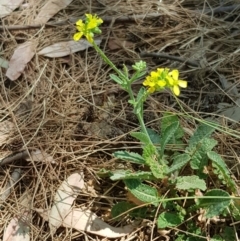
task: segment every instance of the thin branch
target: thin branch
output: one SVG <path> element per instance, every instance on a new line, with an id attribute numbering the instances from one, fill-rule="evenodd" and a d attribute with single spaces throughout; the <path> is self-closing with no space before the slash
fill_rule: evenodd
<path id="1" fill-rule="evenodd" d="M 112 21 L 121 22 L 132 21 L 148 19 L 159 17 L 162 15 L 158 13 L 151 13 L 153 14 L 143 15 L 126 16 L 112 17 L 109 16 L 101 17 L 105 23 L 108 23 Z M 14 25 L 6 26 L 8 25 L 2 26 L 0 26 L 0 31 L 5 29 L 12 30 L 20 30 L 33 29 L 40 28 L 43 26 L 39 24 L 34 24 L 32 25 Z M 81 18 L 70 18 L 65 20 L 57 21 L 58 22 L 55 21 L 49 22 L 45 24 L 45 27 L 53 27 L 60 26 L 68 24 L 75 24 L 75 22 Z"/>
<path id="2" fill-rule="evenodd" d="M 152 14 L 142 15 L 124 16 L 114 17 L 110 16 L 106 16 L 100 17 L 104 20 L 103 21 L 107 23 L 112 21 L 121 22 L 132 21 L 149 19 L 156 18 L 162 16 L 162 14 L 158 13 L 150 13 Z M 208 15 L 211 14 L 230 12 L 240 9 L 240 4 L 233 4 L 235 5 L 227 6 L 220 6 L 213 9 L 208 8 L 204 10 L 204 13 Z M 0 31 L 3 31 L 4 29 L 13 30 L 20 30 L 33 29 L 40 28 L 44 25 L 36 24 L 32 24 L 34 25 L 14 25 L 6 26 L 8 25 L 0 26 Z M 70 18 L 65 20 L 49 22 L 45 24 L 45 27 L 53 27 L 60 26 L 68 24 L 75 24 L 76 21 L 81 18 L 74 17 L 76 18 Z M 201 12 L 202 14 L 202 10 L 196 10 L 196 12 Z"/>
<path id="3" fill-rule="evenodd" d="M 196 67 L 200 67 L 200 65 L 197 61 L 184 59 L 184 58 L 176 56 L 163 53 L 153 53 L 144 52 L 140 53 L 140 56 L 143 57 L 148 57 L 163 58 L 172 60 L 184 63 L 191 66 Z"/>

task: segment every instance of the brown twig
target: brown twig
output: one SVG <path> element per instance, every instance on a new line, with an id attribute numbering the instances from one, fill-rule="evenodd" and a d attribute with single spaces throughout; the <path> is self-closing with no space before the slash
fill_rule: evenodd
<path id="1" fill-rule="evenodd" d="M 157 13 L 151 13 L 153 14 L 143 15 L 126 16 L 112 17 L 108 16 L 102 17 L 103 21 L 106 23 L 113 21 L 121 22 L 132 21 L 140 20 L 149 19 L 161 16 L 161 14 Z M 34 24 L 32 25 L 22 25 L 0 26 L 0 31 L 5 29 L 12 30 L 20 30 L 31 29 L 40 28 L 43 26 L 39 24 Z M 67 24 L 74 24 L 79 18 L 74 17 L 76 18 L 71 18 L 64 20 L 63 20 L 56 22 L 57 21 L 50 22 L 45 24 L 45 27 L 52 27 L 61 26 Z"/>
<path id="2" fill-rule="evenodd" d="M 152 13 L 150 14 L 144 15 L 124 16 L 115 17 L 109 16 L 103 16 L 102 18 L 105 23 L 110 22 L 114 20 L 115 21 L 119 22 L 132 21 L 148 19 L 159 17 L 163 14 L 157 13 Z M 204 13 L 209 15 L 210 14 L 214 14 L 224 12 L 229 12 L 240 9 L 240 4 L 233 4 L 235 5 L 227 6 L 220 6 L 213 9 L 208 8 L 204 10 Z M 13 30 L 20 30 L 33 29 L 40 28 L 44 25 L 37 24 L 34 24 L 30 25 L 20 25 L 0 26 L 0 31 L 3 31 L 4 29 Z M 65 20 L 57 21 L 53 21 L 45 24 L 45 27 L 52 27 L 61 26 L 67 24 L 73 24 L 80 18 L 74 17 L 76 18 L 70 18 Z M 202 10 L 198 10 L 199 13 Z"/>
<path id="3" fill-rule="evenodd" d="M 139 56 L 144 57 L 150 57 L 163 58 L 172 60 L 176 61 L 181 62 L 194 67 L 198 67 L 200 66 L 198 62 L 193 60 L 188 60 L 181 57 L 176 56 L 163 53 L 153 53 L 143 52 L 139 54 L 141 55 Z"/>
<path id="4" fill-rule="evenodd" d="M 227 6 L 220 6 L 213 9 L 206 9 L 204 12 L 209 15 L 210 14 L 214 14 L 228 12 L 235 11 L 239 9 L 240 9 L 240 4 L 233 4 L 235 5 Z"/>
<path id="5" fill-rule="evenodd" d="M 5 201 L 7 199 L 11 192 L 14 185 L 17 183 L 21 176 L 21 169 L 19 168 L 15 168 L 11 176 L 9 181 L 3 189 L 3 191 L 0 197 L 0 201 Z"/>

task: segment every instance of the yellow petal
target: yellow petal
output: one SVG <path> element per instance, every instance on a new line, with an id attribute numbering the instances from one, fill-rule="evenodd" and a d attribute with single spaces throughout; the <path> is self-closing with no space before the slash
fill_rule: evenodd
<path id="1" fill-rule="evenodd" d="M 187 88 L 187 81 L 183 80 L 179 80 L 178 83 L 179 86 L 183 88 Z"/>
<path id="2" fill-rule="evenodd" d="M 85 14 L 86 18 L 88 18 L 90 21 L 93 17 L 93 15 L 92 14 Z"/>
<path id="3" fill-rule="evenodd" d="M 157 73 L 160 74 L 164 71 L 164 68 L 157 68 Z"/>
<path id="4" fill-rule="evenodd" d="M 153 93 L 155 90 L 155 88 L 153 87 L 150 88 L 146 91 L 149 93 Z"/>
<path id="5" fill-rule="evenodd" d="M 76 41 L 80 40 L 81 36 L 82 38 L 83 33 L 81 32 L 77 32 L 79 33 L 75 33 L 73 37 L 74 40 Z"/>
<path id="6" fill-rule="evenodd" d="M 174 80 L 178 80 L 179 75 L 179 71 L 178 70 L 174 70 L 169 73 L 169 75 L 173 77 Z"/>
<path id="7" fill-rule="evenodd" d="M 168 75 L 167 77 L 166 75 L 166 78 L 168 82 L 169 85 L 172 86 L 174 85 L 174 81 L 172 77 Z"/>
<path id="8" fill-rule="evenodd" d="M 87 23 L 87 28 L 88 30 L 96 28 L 98 25 L 96 19 L 91 19 L 93 20 L 89 21 L 88 25 Z"/>
<path id="9" fill-rule="evenodd" d="M 152 78 L 157 78 L 159 75 L 157 72 L 153 71 L 150 73 L 150 74 Z"/>
<path id="10" fill-rule="evenodd" d="M 83 21 L 81 19 L 77 21 L 76 24 L 78 26 L 82 26 L 83 25 Z"/>
<path id="11" fill-rule="evenodd" d="M 162 80 L 159 80 L 157 83 L 158 86 L 160 87 L 164 87 L 166 85 L 166 81 Z"/>
<path id="12" fill-rule="evenodd" d="M 172 90 L 175 95 L 178 96 L 180 95 L 180 88 L 176 85 L 174 85 Z"/>

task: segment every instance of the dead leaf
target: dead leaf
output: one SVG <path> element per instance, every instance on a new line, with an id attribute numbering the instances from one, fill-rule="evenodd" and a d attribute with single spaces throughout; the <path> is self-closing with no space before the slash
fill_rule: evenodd
<path id="1" fill-rule="evenodd" d="M 222 111 L 218 111 L 218 114 L 222 115 L 237 122 L 239 122 L 240 120 L 240 107 L 238 106 L 231 106 L 227 108 L 226 108 Z"/>
<path id="2" fill-rule="evenodd" d="M 22 0 L 1 0 L 0 3 L 0 18 L 2 18 L 8 15 L 12 12 L 17 8 L 19 7 L 19 5 L 24 1 Z"/>
<path id="3" fill-rule="evenodd" d="M 11 58 L 9 63 L 9 67 L 7 70 L 6 75 L 9 79 L 13 81 L 15 80 L 21 75 L 25 68 L 27 64 L 33 57 L 35 53 L 36 45 L 34 41 L 28 41 L 18 46 L 15 50 L 12 57 Z"/>
<path id="4" fill-rule="evenodd" d="M 7 139 L 9 138 L 13 131 L 15 126 L 14 127 L 14 123 L 7 120 L 6 120 L 2 122 L 0 122 L 0 146 L 6 143 Z"/>
<path id="5" fill-rule="evenodd" d="M 3 240 L 4 241 L 28 241 L 30 240 L 30 236 L 29 233 L 30 229 L 27 221 L 25 220 L 29 219 L 29 215 L 31 215 L 29 211 L 25 211 L 22 215 L 21 213 L 21 217 L 17 218 L 13 218 L 8 225 L 4 231 Z"/>
<path id="6" fill-rule="evenodd" d="M 236 96 L 240 95 L 239 94 L 237 89 L 237 85 L 231 83 L 224 75 L 220 74 L 219 75 L 219 79 L 221 83 L 223 90 L 225 90 L 228 94 Z"/>
<path id="7" fill-rule="evenodd" d="M 20 206 L 18 203 L 18 207 L 22 207 L 21 212 L 18 217 L 13 218 L 5 229 L 3 237 L 3 241 L 26 241 L 30 240 L 30 236 L 29 234 L 30 228 L 28 224 L 31 222 L 32 216 L 31 211 L 32 197 L 27 189 L 22 195 L 19 200 Z"/>
<path id="8" fill-rule="evenodd" d="M 63 9 L 69 5 L 72 1 L 73 0 L 57 0 L 59 1 L 53 0 L 49 0 L 41 9 L 34 21 L 33 24 L 43 24 L 47 23 L 47 21 L 51 18 L 62 9 Z"/>
<path id="9" fill-rule="evenodd" d="M 65 180 L 61 185 L 57 191 L 54 199 L 54 203 L 50 211 L 49 218 L 49 226 L 51 230 L 52 234 L 54 234 L 57 228 L 61 226 L 64 219 L 69 212 L 71 208 L 72 204 L 77 196 L 79 190 L 83 188 L 84 186 L 83 173 L 74 173 Z"/>
<path id="10" fill-rule="evenodd" d="M 60 220 L 61 226 L 74 229 L 80 232 L 86 231 L 87 232 L 101 236 L 109 238 L 117 238 L 122 237 L 130 233 L 134 230 L 136 225 L 128 225 L 121 227 L 113 227 L 109 225 L 103 221 L 94 213 L 89 210 L 85 210 L 78 208 L 73 208 L 66 216 L 64 220 L 65 221 Z M 45 221 L 49 221 L 49 211 L 41 209 L 35 209 L 35 211 L 39 213 L 39 214 Z"/>
<path id="11" fill-rule="evenodd" d="M 30 151 L 31 158 L 26 158 L 27 161 L 31 161 L 32 160 L 34 162 L 40 162 L 49 163 L 56 164 L 56 161 L 53 159 L 54 158 L 45 152 L 38 149 L 37 149 L 35 150 L 31 152 Z"/>
<path id="12" fill-rule="evenodd" d="M 65 227 L 72 228 L 77 230 L 81 232 L 84 231 L 94 234 L 109 238 L 117 238 L 122 237 L 128 234 L 133 231 L 135 227 L 132 225 L 128 225 L 121 227 L 113 227 L 110 225 L 101 220 L 97 215 L 89 210 L 84 210 L 77 208 L 73 208 L 69 214 L 68 214 L 64 220 L 63 225 Z"/>
<path id="13" fill-rule="evenodd" d="M 83 39 L 81 39 L 81 40 L 77 42 L 72 40 L 73 41 L 62 42 L 56 43 L 45 48 L 38 52 L 39 55 L 45 55 L 43 56 L 54 58 L 66 56 L 76 52 L 84 50 L 92 46 L 87 40 Z M 95 42 L 98 46 L 101 42 L 101 40 L 100 39 L 96 39 Z"/>
<path id="14" fill-rule="evenodd" d="M 27 151 L 25 150 L 22 150 L 12 153 L 12 151 L 10 151 L 0 152 L 0 166 L 2 166 L 10 163 L 17 160 L 22 159 L 28 158 L 28 156 L 29 156 Z"/>

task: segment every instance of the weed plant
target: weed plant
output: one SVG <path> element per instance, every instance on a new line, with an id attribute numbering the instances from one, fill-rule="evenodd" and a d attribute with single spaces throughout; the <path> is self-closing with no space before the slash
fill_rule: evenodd
<path id="1" fill-rule="evenodd" d="M 206 234 L 197 223 L 191 220 L 198 216 L 211 220 L 220 216 L 227 217 L 232 216 L 236 222 L 240 220 L 240 204 L 237 195 L 237 186 L 232 178 L 224 160 L 214 149 L 218 143 L 212 136 L 215 130 L 220 128 L 217 123 L 201 121 L 191 137 L 186 134 L 176 114 L 168 112 L 164 114 L 160 124 L 160 134 L 153 130 L 146 127 L 143 119 L 144 103 L 150 94 L 169 88 L 175 96 L 180 95 L 180 87 L 187 88 L 187 81 L 179 79 L 179 71 L 175 69 L 161 68 L 151 72 L 143 82 L 143 86 L 136 96 L 133 92 L 132 84 L 147 74 L 145 62 L 140 61 L 131 66 L 134 73 L 130 74 L 127 67 L 123 65 L 123 70 L 119 70 L 108 58 L 100 48 L 94 43 L 94 34 L 102 33 L 98 26 L 104 21 L 95 15 L 87 14 L 85 21 L 80 20 L 76 22 L 77 32 L 74 36 L 74 40 L 78 41 L 83 35 L 90 42 L 106 63 L 111 66 L 115 73 L 110 75 L 111 79 L 121 86 L 129 95 L 129 102 L 133 108 L 133 112 L 137 116 L 141 130 L 130 134 L 139 141 L 142 149 L 141 154 L 128 151 L 116 151 L 113 156 L 124 161 L 133 163 L 138 166 L 138 171 L 126 170 L 100 170 L 99 175 L 107 173 L 112 181 L 122 180 L 128 191 L 143 204 L 137 205 L 131 202 L 118 202 L 112 208 L 112 216 L 117 218 L 126 213 L 134 218 L 154 219 L 157 213 L 157 229 L 166 229 L 184 226 L 187 233 L 178 233 L 175 240 L 205 240 Z M 210 240 L 234 240 L 234 228 L 226 227 L 221 230 L 221 234 L 214 234 Z M 215 180 L 219 188 L 211 189 L 211 179 Z"/>

